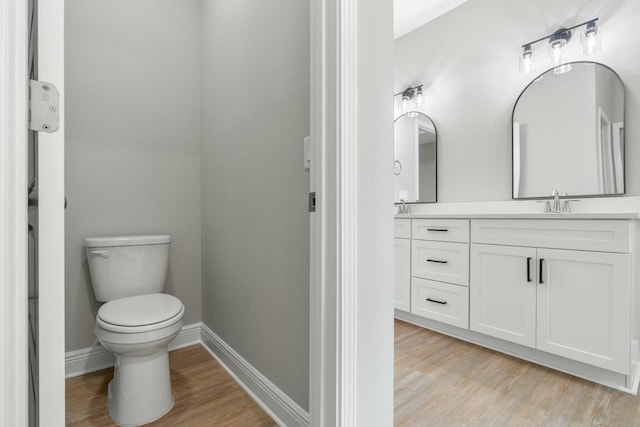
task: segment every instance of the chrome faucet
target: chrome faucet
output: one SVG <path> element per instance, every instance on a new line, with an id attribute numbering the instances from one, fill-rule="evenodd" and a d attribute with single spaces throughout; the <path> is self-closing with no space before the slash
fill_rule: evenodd
<path id="1" fill-rule="evenodd" d="M 552 195 L 553 199 L 553 203 L 551 211 L 553 213 L 560 213 L 561 211 L 560 202 L 560 198 L 559 194 L 557 190 L 553 190 Z"/>
<path id="2" fill-rule="evenodd" d="M 551 199 L 541 200 L 539 202 L 545 202 L 544 213 L 571 213 L 571 209 L 570 202 L 579 202 L 579 199 L 568 199 L 569 195 L 565 192 L 560 196 L 558 191 L 554 190 L 551 195 L 553 202 L 551 205 Z M 560 197 L 562 197 L 562 204 Z"/>
<path id="3" fill-rule="evenodd" d="M 410 214 L 411 212 L 411 207 L 410 205 L 406 205 L 404 199 L 400 199 L 400 202 L 401 204 L 398 209 L 398 214 Z"/>
<path id="4" fill-rule="evenodd" d="M 562 210 L 563 213 L 572 213 L 570 202 L 578 202 L 581 200 L 577 199 L 568 199 L 568 195 L 566 192 L 561 195 L 565 198 L 563 203 Z"/>

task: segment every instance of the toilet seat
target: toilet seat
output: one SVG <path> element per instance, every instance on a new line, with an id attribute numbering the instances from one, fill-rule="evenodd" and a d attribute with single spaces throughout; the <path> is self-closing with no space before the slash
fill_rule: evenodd
<path id="1" fill-rule="evenodd" d="M 96 319 L 97 326 L 111 332 L 130 333 L 139 333 L 162 329 L 181 320 L 184 313 L 184 306 L 179 299 L 171 295 L 158 293 L 154 294 L 134 296 L 110 301 L 104 304 L 99 310 Z"/>

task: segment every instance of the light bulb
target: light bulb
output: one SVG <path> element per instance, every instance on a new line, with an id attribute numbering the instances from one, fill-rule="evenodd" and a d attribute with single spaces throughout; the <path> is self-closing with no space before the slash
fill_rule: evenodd
<path id="1" fill-rule="evenodd" d="M 564 56 L 564 45 L 567 43 L 563 41 L 559 41 L 557 42 L 551 46 L 552 52 L 552 65 L 556 66 L 561 64 L 563 62 Z"/>
<path id="2" fill-rule="evenodd" d="M 551 66 L 554 67 L 554 74 L 560 74 L 570 70 L 571 66 L 567 65 L 563 65 L 564 59 L 564 53 L 565 47 L 571 38 L 571 31 L 561 28 L 552 35 L 549 40 L 550 58 L 549 58 Z"/>
<path id="3" fill-rule="evenodd" d="M 596 25 L 595 21 L 590 21 L 587 25 L 586 29 L 581 35 L 582 54 L 586 56 L 590 56 L 601 51 L 601 38 L 600 29 Z"/>
<path id="4" fill-rule="evenodd" d="M 402 106 L 404 112 L 408 111 L 409 107 L 409 98 L 403 96 L 402 101 Z"/>
<path id="5" fill-rule="evenodd" d="M 530 45 L 524 46 L 524 51 L 520 59 L 520 73 L 522 74 L 529 75 L 535 72 L 535 64 L 533 58 L 533 53 L 532 49 Z"/>
<path id="6" fill-rule="evenodd" d="M 416 105 L 419 107 L 421 107 L 423 102 L 423 96 L 422 87 L 418 87 L 416 91 Z"/>

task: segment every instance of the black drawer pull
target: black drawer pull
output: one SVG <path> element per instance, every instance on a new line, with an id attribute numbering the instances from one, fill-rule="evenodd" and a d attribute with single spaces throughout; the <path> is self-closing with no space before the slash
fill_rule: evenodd
<path id="1" fill-rule="evenodd" d="M 447 303 L 447 301 L 441 301 L 429 298 L 427 298 L 426 301 L 427 301 L 443 305 L 446 305 Z"/>
<path id="2" fill-rule="evenodd" d="M 527 282 L 532 282 L 531 276 L 530 265 L 531 267 L 531 262 L 532 258 L 531 257 L 527 257 Z"/>
<path id="3" fill-rule="evenodd" d="M 427 228 L 427 231 L 436 232 L 448 232 L 448 229 L 444 228 Z"/>
<path id="4" fill-rule="evenodd" d="M 449 262 L 445 260 L 428 259 L 425 261 L 430 262 L 437 263 L 446 264 Z"/>
<path id="5" fill-rule="evenodd" d="M 544 259 L 541 258 L 539 261 L 539 284 L 544 284 L 543 277 L 543 263 Z"/>

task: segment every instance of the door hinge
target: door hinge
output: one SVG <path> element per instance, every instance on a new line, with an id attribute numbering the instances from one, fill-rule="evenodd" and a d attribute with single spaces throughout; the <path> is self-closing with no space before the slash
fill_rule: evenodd
<path id="1" fill-rule="evenodd" d="M 311 213 L 316 211 L 316 192 L 311 192 L 309 193 L 308 204 L 308 211 Z"/>
<path id="2" fill-rule="evenodd" d="M 55 132 L 59 129 L 59 90 L 52 84 L 35 80 L 29 80 L 29 115 L 28 128 L 33 131 L 50 133 Z"/>

